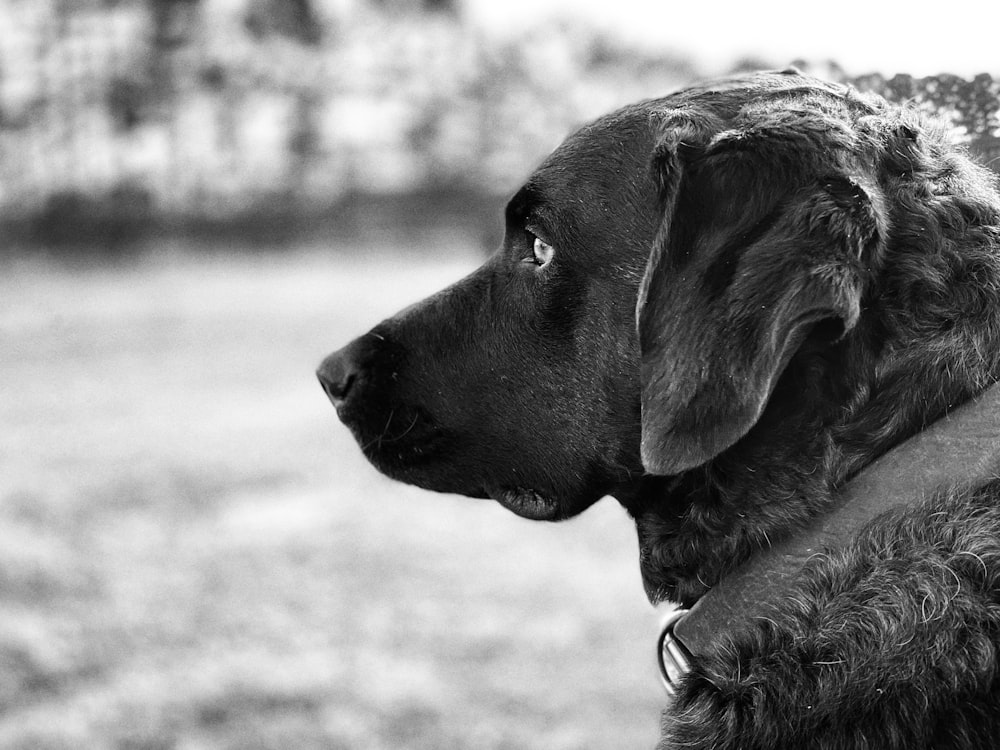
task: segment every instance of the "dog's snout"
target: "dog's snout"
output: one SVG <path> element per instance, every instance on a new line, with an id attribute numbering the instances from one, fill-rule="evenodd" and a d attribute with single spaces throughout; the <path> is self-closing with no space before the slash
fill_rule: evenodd
<path id="1" fill-rule="evenodd" d="M 346 400 L 358 376 L 360 367 L 352 353 L 352 347 L 348 346 L 330 355 L 321 363 L 316 372 L 319 381 L 324 391 L 335 407 L 340 407 Z"/>

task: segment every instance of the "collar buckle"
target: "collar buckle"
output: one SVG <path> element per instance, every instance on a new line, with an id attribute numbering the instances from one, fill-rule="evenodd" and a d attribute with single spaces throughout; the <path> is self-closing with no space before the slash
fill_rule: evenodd
<path id="1" fill-rule="evenodd" d="M 668 696 L 672 698 L 676 695 L 680 680 L 690 672 L 690 654 L 674 633 L 674 627 L 689 613 L 688 609 L 678 608 L 668 613 L 663 622 L 657 644 L 657 656 L 661 682 Z"/>

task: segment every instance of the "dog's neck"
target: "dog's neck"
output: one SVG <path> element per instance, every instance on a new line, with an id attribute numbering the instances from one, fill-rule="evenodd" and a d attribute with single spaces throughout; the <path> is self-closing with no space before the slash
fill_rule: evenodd
<path id="1" fill-rule="evenodd" d="M 817 554 L 844 548 L 861 529 L 877 517 L 911 508 L 935 497 L 936 493 L 952 487 L 972 487 L 1000 476 L 1000 384 L 996 384 L 880 458 L 837 492 L 833 508 L 787 539 L 752 557 L 748 562 L 722 580 L 689 610 L 676 613 L 667 624 L 661 667 L 668 691 L 676 687 L 676 675 L 668 665 L 685 672 L 688 656 L 708 653 L 744 624 L 769 616 L 771 607 L 787 596 L 796 577 Z"/>
<path id="2" fill-rule="evenodd" d="M 910 394 L 910 402 L 876 403 L 877 395 L 852 411 L 840 403 L 826 412 L 801 413 L 800 404 L 823 402 L 800 391 L 809 387 L 808 378 L 793 378 L 788 389 L 793 396 L 778 394 L 774 405 L 744 440 L 706 465 L 676 477 L 645 477 L 633 496 L 619 498 L 636 520 L 640 546 L 640 565 L 647 594 L 653 603 L 669 600 L 689 606 L 759 550 L 770 548 L 827 513 L 835 503 L 837 490 L 879 456 L 983 389 L 970 380 L 926 394 Z"/>
<path id="3" fill-rule="evenodd" d="M 755 552 L 778 542 L 829 509 L 837 489 L 881 455 L 1000 379 L 1000 200 L 986 189 L 947 200 L 924 200 L 919 192 L 894 204 L 882 252 L 872 259 L 858 323 L 839 340 L 808 337 L 781 375 L 758 422 L 740 440 L 703 465 L 672 478 L 646 477 L 619 498 L 636 520 L 644 582 L 651 599 L 691 603 Z M 926 170 L 940 194 L 948 194 L 949 179 L 976 178 L 967 168 L 960 175 L 954 163 L 931 161 Z M 916 189 L 904 179 L 897 187 L 904 195 Z"/>

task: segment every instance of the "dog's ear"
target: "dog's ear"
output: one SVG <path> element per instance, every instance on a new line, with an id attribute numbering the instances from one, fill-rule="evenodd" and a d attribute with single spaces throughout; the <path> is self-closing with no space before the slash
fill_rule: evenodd
<path id="1" fill-rule="evenodd" d="M 637 314 L 641 354 L 642 460 L 647 472 L 671 475 L 704 463 L 738 441 L 757 422 L 782 371 L 809 335 L 824 336 L 832 342 L 844 336 L 858 320 L 865 267 L 885 231 L 879 195 L 858 177 L 850 175 L 829 149 L 829 132 L 817 143 L 817 130 L 792 127 L 724 132 L 701 147 L 669 134 L 655 151 L 654 165 L 662 191 L 663 222 L 655 240 L 640 291 Z"/>

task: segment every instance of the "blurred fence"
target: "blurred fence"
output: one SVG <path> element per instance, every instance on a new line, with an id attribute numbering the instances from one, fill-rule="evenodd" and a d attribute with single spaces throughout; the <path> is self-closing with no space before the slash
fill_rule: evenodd
<path id="1" fill-rule="evenodd" d="M 575 124 L 649 90 L 667 90 L 694 74 L 684 61 L 630 54 L 592 32 L 526 33 L 516 44 L 490 40 L 466 27 L 453 3 L 307 0 L 0 0 L 0 216 L 9 231 L 49 243 L 95 238 L 123 242 L 151 223 L 176 227 L 240 225 L 253 233 L 330 214 L 332 206 L 348 224 L 359 216 L 359 197 L 431 194 L 444 199 L 504 193 Z"/>
<path id="2" fill-rule="evenodd" d="M 126 245 L 151 231 L 235 232 L 269 242 L 308 227 L 352 232 L 388 218 L 405 227 L 433 221 L 492 226 L 496 197 L 507 193 L 574 126 L 626 102 L 665 93 L 700 74 L 687 60 L 625 48 L 591 28 L 565 26 L 528 29 L 513 42 L 491 38 L 463 23 L 460 0 L 0 0 L 0 224 L 12 240 L 52 245 L 96 241 L 101 247 Z M 997 111 L 998 83 L 987 75 L 968 81 L 948 76 L 919 80 L 869 75 L 852 82 L 898 100 L 915 100 L 949 118 L 985 161 L 1000 157 Z M 846 78 L 834 65 L 823 72 L 829 77 Z M 739 67 L 767 66 L 765 61 L 744 61 Z"/>
<path id="3" fill-rule="evenodd" d="M 948 74 L 919 78 L 901 74 L 888 79 L 876 73 L 852 78 L 841 74 L 833 77 L 853 85 L 862 91 L 874 92 L 891 101 L 902 103 L 907 102 L 936 117 L 951 127 L 953 139 L 967 146 L 971 155 L 994 171 L 1000 171 L 1000 82 L 986 72 L 970 80 Z"/>

